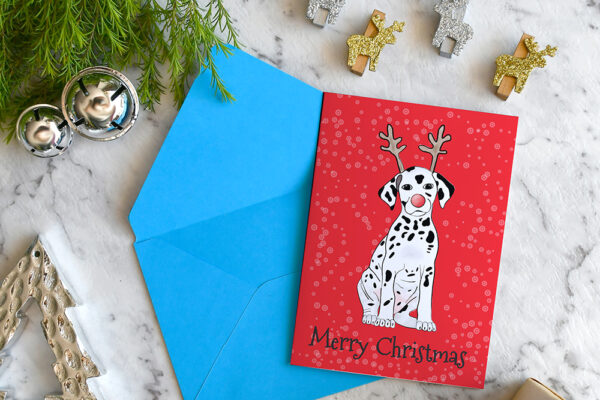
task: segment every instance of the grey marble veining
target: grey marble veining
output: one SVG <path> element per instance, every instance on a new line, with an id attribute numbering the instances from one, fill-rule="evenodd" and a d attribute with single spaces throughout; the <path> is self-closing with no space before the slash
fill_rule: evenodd
<path id="1" fill-rule="evenodd" d="M 440 17 L 433 11 L 434 1 L 401 2 L 394 0 L 381 0 L 375 5 L 393 19 L 406 20 L 406 28 L 396 44 L 384 50 L 377 71 L 358 77 L 346 70 L 347 36 L 362 32 L 374 6 L 369 0 L 348 1 L 336 25 L 320 28 L 305 19 L 307 1 L 301 0 L 227 0 L 247 51 L 321 90 L 517 115 L 520 120 L 485 390 L 466 389 L 388 379 L 331 396 L 330 400 L 387 399 L 509 399 L 523 380 L 531 375 L 547 383 L 568 399 L 600 399 L 600 352 L 596 343 L 600 326 L 599 288 L 600 252 L 599 216 L 600 174 L 598 112 L 600 105 L 600 3 L 594 1 L 570 2 L 554 0 L 488 2 L 472 0 L 469 6 L 469 22 L 476 33 L 460 55 L 449 60 L 440 57 L 431 42 Z M 0 146 L 0 274 L 6 274 L 38 231 L 54 249 L 56 262 L 81 306 L 69 311 L 78 322 L 89 348 L 104 374 L 89 384 L 107 399 L 178 399 L 180 395 L 132 246 L 134 237 L 126 218 L 176 113 L 166 97 L 155 113 L 143 112 L 133 132 L 111 143 L 95 143 L 76 137 L 71 149 L 59 158 L 48 160 L 34 158 L 21 149 L 18 142 Z M 41 335 L 39 310 L 31 309 L 28 328 L 11 352 L 12 360 L 0 375 L 0 387 L 14 387 L 17 399 L 35 399 L 57 388 L 50 365 L 53 358 Z M 512 94 L 506 103 L 493 94 L 494 59 L 501 54 L 512 54 L 523 31 L 536 36 L 541 42 L 556 44 L 560 49 L 545 69 L 533 72 L 522 94 Z M 136 70 L 127 73 L 134 79 Z"/>

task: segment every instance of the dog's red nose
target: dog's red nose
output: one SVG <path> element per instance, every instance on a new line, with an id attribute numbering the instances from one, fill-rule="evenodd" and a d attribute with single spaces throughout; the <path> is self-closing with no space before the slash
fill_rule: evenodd
<path id="1" fill-rule="evenodd" d="M 425 203 L 425 197 L 419 194 L 416 194 L 411 197 L 411 201 L 412 205 L 418 208 L 422 207 Z"/>

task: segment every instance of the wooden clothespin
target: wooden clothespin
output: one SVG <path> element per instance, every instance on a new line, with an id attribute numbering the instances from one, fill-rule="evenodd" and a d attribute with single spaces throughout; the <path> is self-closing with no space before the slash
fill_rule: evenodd
<path id="1" fill-rule="evenodd" d="M 498 86 L 496 94 L 506 101 L 513 89 L 518 93 L 522 91 L 531 71 L 535 68 L 542 68 L 546 66 L 546 61 L 545 56 L 554 57 L 558 48 L 549 45 L 543 50 L 539 52 L 537 42 L 534 41 L 534 37 L 524 33 L 521 38 L 513 55 L 501 55 L 496 60 L 497 67 L 493 82 L 494 86 Z"/>
<path id="2" fill-rule="evenodd" d="M 434 46 L 440 48 L 440 55 L 444 57 L 451 58 L 452 54 L 459 55 L 467 41 L 473 37 L 473 30 L 471 26 L 463 21 L 469 0 L 443 0 L 434 6 L 434 11 L 440 14 L 440 22 L 432 42 Z"/>
<path id="3" fill-rule="evenodd" d="M 348 65 L 353 73 L 362 76 L 366 67 L 367 62 L 370 58 L 369 71 L 375 71 L 381 51 L 386 44 L 394 44 L 396 40 L 393 32 L 402 32 L 405 22 L 400 23 L 396 21 L 390 26 L 386 28 L 384 27 L 385 13 L 378 10 L 374 10 L 364 35 L 353 35 L 346 41 L 349 48 L 348 59 Z"/>
<path id="4" fill-rule="evenodd" d="M 334 24 L 346 0 L 309 0 L 309 5 L 307 11 L 307 18 L 311 20 L 316 25 L 323 27 L 328 23 L 330 24 Z"/>
<path id="5" fill-rule="evenodd" d="M 530 378 L 525 381 L 516 394 L 513 398 L 513 400 L 564 400 L 563 398 L 551 389 L 544 385 L 536 379 Z"/>

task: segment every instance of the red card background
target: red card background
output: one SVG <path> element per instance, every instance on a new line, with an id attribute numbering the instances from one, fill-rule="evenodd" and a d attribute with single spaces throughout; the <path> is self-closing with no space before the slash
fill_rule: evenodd
<path id="1" fill-rule="evenodd" d="M 291 364 L 359 373 L 481 388 L 484 382 L 493 311 L 517 124 L 516 117 L 326 93 L 324 97 L 307 235 Z M 417 149 L 419 144 L 429 145 L 428 132 L 436 134 L 439 126 L 444 123 L 453 140 L 443 146 L 449 152 L 438 159 L 436 170 L 455 185 L 456 191 L 443 210 L 435 201 L 433 220 L 439 236 L 439 251 L 436 262 L 432 312 L 437 332 L 424 332 L 399 326 L 388 328 L 362 324 L 362 309 L 356 287 L 362 272 L 368 267 L 373 251 L 400 212 L 400 204 L 392 211 L 378 196 L 378 190 L 398 172 L 394 157 L 378 148 L 388 143 L 378 138 L 379 131 L 385 131 L 388 123 L 393 124 L 395 136 L 402 136 L 407 147 L 401 155 L 405 168 L 414 165 L 429 168 L 431 157 Z M 462 370 L 451 363 L 416 363 L 414 359 L 384 356 L 375 352 L 375 343 L 383 336 L 396 336 L 398 344 L 415 342 L 440 350 L 468 352 Z M 351 352 L 327 349 L 321 343 L 309 346 L 315 324 L 321 334 L 330 327 L 330 337 L 348 337 L 370 342 L 361 360 L 354 360 Z"/>

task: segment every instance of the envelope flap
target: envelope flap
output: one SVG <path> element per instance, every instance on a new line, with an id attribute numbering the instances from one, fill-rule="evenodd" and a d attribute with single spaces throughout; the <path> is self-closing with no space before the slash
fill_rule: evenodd
<path id="1" fill-rule="evenodd" d="M 234 50 L 233 55 L 227 58 L 221 53 L 216 55 L 216 63 L 227 87 L 236 97 L 236 102 L 223 102 L 216 96 L 210 86 L 210 74 L 204 72 L 196 79 L 167 137 L 130 214 L 130 221 L 138 242 L 176 228 L 180 228 L 293 191 L 301 185 L 305 176 L 313 167 L 323 93 L 240 50 Z"/>
<path id="2" fill-rule="evenodd" d="M 301 189 L 280 197 L 263 202 L 186 227 L 160 236 L 160 239 L 174 246 L 194 254 L 197 258 L 255 287 L 259 286 L 268 280 L 300 270 L 306 227 L 310 189 L 310 185 L 308 181 Z"/>
<path id="3" fill-rule="evenodd" d="M 254 294 L 243 314 L 221 351 L 196 397 L 195 400 L 218 400 L 241 399 L 247 400 L 280 399 L 295 400 L 319 398 L 329 394 L 374 381 L 377 377 L 322 370 L 291 365 L 290 360 L 294 322 L 294 313 L 297 301 L 299 274 L 293 273 L 264 283 Z M 315 357 L 313 353 L 302 354 L 308 358 Z"/>
<path id="4" fill-rule="evenodd" d="M 159 239 L 152 239 L 135 244 L 144 277 L 179 384 L 184 399 L 193 399 L 216 359 L 222 347 L 229 337 L 256 289 L 244 282 L 218 268 L 203 262 L 190 254 Z"/>

